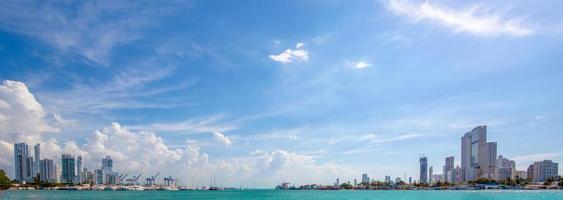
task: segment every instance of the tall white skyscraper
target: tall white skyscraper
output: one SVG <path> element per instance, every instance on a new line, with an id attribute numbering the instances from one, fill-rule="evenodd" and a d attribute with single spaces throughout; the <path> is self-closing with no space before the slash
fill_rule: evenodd
<path id="1" fill-rule="evenodd" d="M 489 177 L 494 178 L 494 174 L 496 163 L 494 160 L 496 160 L 496 143 L 487 143 L 487 127 L 483 125 L 475 128 L 471 131 L 465 134 L 461 139 L 461 168 L 463 172 L 464 176 L 463 181 L 467 181 L 474 180 L 480 177 Z"/>

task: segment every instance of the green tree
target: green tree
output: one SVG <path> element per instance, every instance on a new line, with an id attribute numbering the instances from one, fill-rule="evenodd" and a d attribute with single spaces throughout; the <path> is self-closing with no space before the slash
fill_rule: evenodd
<path id="1" fill-rule="evenodd" d="M 348 183 L 343 183 L 339 186 L 342 188 L 347 189 L 352 189 L 353 187 L 354 186 Z"/>
<path id="2" fill-rule="evenodd" d="M 561 180 L 559 181 L 558 185 L 563 187 L 563 179 L 559 179 Z"/>
<path id="3" fill-rule="evenodd" d="M 0 189 L 8 189 L 10 186 L 11 185 L 9 177 L 7 176 L 5 171 L 1 169 L 0 170 Z"/>

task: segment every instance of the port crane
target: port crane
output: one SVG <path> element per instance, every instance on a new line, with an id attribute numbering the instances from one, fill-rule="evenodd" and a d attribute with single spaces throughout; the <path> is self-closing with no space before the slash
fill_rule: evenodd
<path id="1" fill-rule="evenodd" d="M 174 179 L 174 178 L 170 176 L 168 177 L 164 177 L 164 185 L 167 186 L 176 186 L 177 180 L 178 179 Z"/>
<path id="2" fill-rule="evenodd" d="M 157 172 L 157 174 L 149 178 L 146 178 L 146 181 L 147 185 L 152 186 L 155 184 L 155 181 L 159 174 L 159 172 Z"/>
<path id="3" fill-rule="evenodd" d="M 123 174 L 119 176 L 119 180 L 118 180 L 121 185 L 123 185 L 123 180 L 125 180 L 128 175 L 128 173 L 124 174 Z"/>
<path id="4" fill-rule="evenodd" d="M 138 184 L 138 180 L 142 175 L 142 173 L 138 174 L 140 175 L 134 176 L 132 178 L 125 180 L 129 183 L 128 184 L 132 185 L 136 185 Z"/>

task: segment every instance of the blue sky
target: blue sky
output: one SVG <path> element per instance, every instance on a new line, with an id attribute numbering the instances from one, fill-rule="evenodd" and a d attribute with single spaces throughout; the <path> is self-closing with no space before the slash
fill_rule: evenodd
<path id="1" fill-rule="evenodd" d="M 118 171 L 154 173 L 158 171 L 184 179 L 184 183 L 204 182 L 215 175 L 222 184 L 234 186 L 270 187 L 282 181 L 329 184 L 338 177 L 350 181 L 367 171 L 372 178 L 418 176 L 418 156 L 425 153 L 436 172 L 440 172 L 446 156 L 460 157 L 460 137 L 475 126 L 486 124 L 490 141 L 498 141 L 498 153 L 516 161 L 518 170 L 524 170 L 531 162 L 546 159 L 563 162 L 561 145 L 563 125 L 563 68 L 563 24 L 560 1 L 414 1 L 402 0 L 380 1 L 312 1 L 216 1 L 122 2 L 104 1 L 46 2 L 4 1 L 0 7 L 0 117 L 0 152 L 11 155 L 11 143 L 19 141 L 43 144 L 46 157 L 56 158 L 61 151 L 84 155 L 88 168 L 100 167 L 99 159 L 105 154 L 113 156 Z M 12 159 L 0 159 L 0 166 L 10 171 Z"/>

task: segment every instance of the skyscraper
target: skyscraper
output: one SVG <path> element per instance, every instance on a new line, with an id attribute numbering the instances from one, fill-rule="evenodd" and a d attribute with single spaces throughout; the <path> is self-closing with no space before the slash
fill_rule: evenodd
<path id="1" fill-rule="evenodd" d="M 82 177 L 82 157 L 80 156 L 78 156 L 76 160 L 76 178 L 75 183 L 81 184 L 83 182 Z"/>
<path id="2" fill-rule="evenodd" d="M 113 162 L 110 156 L 106 156 L 106 157 L 102 159 L 102 168 L 100 169 L 104 170 L 108 170 L 111 171 L 113 166 Z"/>
<path id="3" fill-rule="evenodd" d="M 40 181 L 45 182 L 51 183 L 55 183 L 56 181 L 56 172 L 54 161 L 50 159 L 43 159 L 45 160 L 40 160 L 39 172 L 40 176 Z"/>
<path id="4" fill-rule="evenodd" d="M 483 125 L 475 128 L 471 131 L 465 134 L 461 139 L 461 167 L 463 171 L 464 177 L 463 181 L 467 181 L 474 180 L 480 177 L 491 178 L 495 178 L 496 164 L 496 160 L 497 146 L 495 142 L 487 143 L 487 127 Z"/>
<path id="5" fill-rule="evenodd" d="M 102 159 L 102 166 L 101 170 L 103 178 L 103 183 L 106 184 L 114 184 L 116 183 L 118 174 L 117 173 L 112 171 L 113 163 L 113 162 L 110 156 L 106 156 L 106 157 Z"/>
<path id="6" fill-rule="evenodd" d="M 428 169 L 427 158 L 424 156 L 420 158 L 420 177 L 419 182 L 422 183 L 428 183 Z"/>
<path id="7" fill-rule="evenodd" d="M 40 164 L 40 144 L 36 144 L 34 147 L 34 165 L 33 176 L 35 177 L 39 174 L 40 174 L 39 166 Z"/>
<path id="8" fill-rule="evenodd" d="M 27 163 L 29 155 L 28 146 L 26 143 L 15 143 L 14 146 L 14 158 L 15 176 L 15 180 L 19 182 L 29 181 L 28 172 L 28 171 L 33 169 L 26 168 L 28 167 Z"/>
<path id="9" fill-rule="evenodd" d="M 432 183 L 433 171 L 433 166 L 430 166 L 429 171 L 428 178 L 429 176 L 428 181 L 428 183 L 432 184 L 433 182 Z"/>
<path id="10" fill-rule="evenodd" d="M 75 178 L 76 174 L 75 167 L 75 157 L 69 154 L 63 154 L 62 157 L 62 163 L 61 161 L 62 167 L 62 174 L 61 181 L 62 183 L 73 184 L 75 183 Z"/>
<path id="11" fill-rule="evenodd" d="M 369 184 L 370 180 L 370 178 L 369 178 L 367 173 L 363 173 L 365 174 L 362 174 L 362 182 L 360 183 L 365 184 Z"/>
<path id="12" fill-rule="evenodd" d="M 446 157 L 445 162 L 445 163 L 443 171 L 444 181 L 446 182 L 453 183 L 453 177 L 454 161 L 454 156 L 449 156 L 451 157 Z"/>
<path id="13" fill-rule="evenodd" d="M 478 178 L 483 178 L 496 179 L 496 175 L 497 153 L 497 143 L 495 142 L 486 142 L 479 152 Z"/>

